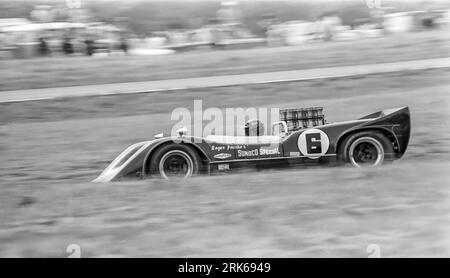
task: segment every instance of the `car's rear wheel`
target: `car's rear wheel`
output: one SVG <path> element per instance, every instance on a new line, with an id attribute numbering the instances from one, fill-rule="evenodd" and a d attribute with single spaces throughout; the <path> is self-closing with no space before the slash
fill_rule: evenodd
<path id="1" fill-rule="evenodd" d="M 380 132 L 376 131 L 365 131 L 352 134 L 345 139 L 340 146 L 338 151 L 338 155 L 341 161 L 350 164 L 355 167 L 361 168 L 362 167 L 374 167 L 382 165 L 385 161 L 386 155 L 388 153 L 393 153 L 393 147 L 389 139 Z"/>
<path id="2" fill-rule="evenodd" d="M 151 157 L 149 168 L 149 172 L 151 176 L 158 176 L 167 179 L 186 178 L 197 174 L 201 165 L 201 160 L 197 152 L 190 147 L 184 144 L 168 144 L 170 145 L 165 145 L 157 149 Z"/>

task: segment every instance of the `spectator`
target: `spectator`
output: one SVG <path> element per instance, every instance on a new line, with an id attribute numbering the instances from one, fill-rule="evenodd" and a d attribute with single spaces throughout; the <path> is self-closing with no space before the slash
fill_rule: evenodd
<path id="1" fill-rule="evenodd" d="M 47 42 L 45 38 L 41 37 L 40 39 L 39 37 L 39 54 L 42 56 L 46 56 L 50 54 L 50 50 Z"/>
<path id="2" fill-rule="evenodd" d="M 88 38 L 88 39 L 85 40 L 86 48 L 86 55 L 88 56 L 92 56 L 94 52 L 94 44 L 93 40 Z"/>
<path id="3" fill-rule="evenodd" d="M 73 54 L 73 47 L 70 37 L 66 36 L 63 41 L 63 52 L 67 55 Z"/>
<path id="4" fill-rule="evenodd" d="M 121 37 L 120 44 L 120 50 L 121 50 L 125 53 L 123 54 L 127 54 L 128 49 L 128 45 L 127 40 L 123 37 Z"/>

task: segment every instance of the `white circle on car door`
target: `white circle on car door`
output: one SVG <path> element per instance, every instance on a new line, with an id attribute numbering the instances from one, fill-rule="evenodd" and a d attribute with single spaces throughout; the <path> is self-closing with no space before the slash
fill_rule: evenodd
<path id="1" fill-rule="evenodd" d="M 298 140 L 298 147 L 302 155 L 314 159 L 318 158 L 321 156 L 325 155 L 328 150 L 329 146 L 329 139 L 326 133 L 321 130 L 312 128 L 313 129 L 308 129 L 299 135 Z"/>

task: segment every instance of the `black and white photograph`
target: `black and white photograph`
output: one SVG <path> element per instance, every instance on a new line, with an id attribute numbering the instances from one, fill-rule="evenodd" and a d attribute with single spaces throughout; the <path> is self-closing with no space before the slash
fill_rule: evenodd
<path id="1" fill-rule="evenodd" d="M 195 273 L 208 276 L 220 273 L 276 273 L 272 258 L 450 258 L 450 0 L 29 0 L 0 0 L 0 258 L 185 258 L 171 268 L 170 273 Z M 214 265 L 190 260 L 202 258 L 219 259 Z"/>

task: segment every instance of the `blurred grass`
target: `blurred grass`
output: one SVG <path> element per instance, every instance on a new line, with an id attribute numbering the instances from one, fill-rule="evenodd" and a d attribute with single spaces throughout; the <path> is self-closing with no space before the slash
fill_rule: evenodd
<path id="1" fill-rule="evenodd" d="M 450 199 L 449 192 L 450 119 L 449 70 L 431 70 L 318 81 L 210 89 L 205 91 L 185 90 L 166 94 L 162 93 L 130 96 L 101 97 L 8 104 L 1 104 L 0 185 L 0 256 L 38 257 L 45 256 L 66 257 L 65 248 L 72 243 L 80 244 L 83 256 L 180 256 L 184 257 L 213 256 L 297 257 L 344 256 L 367 257 L 367 244 L 379 244 L 382 257 L 450 256 L 449 227 Z M 88 184 L 127 144 L 148 139 L 170 125 L 170 110 L 178 106 L 191 107 L 193 98 L 204 98 L 207 106 L 230 107 L 243 106 L 300 107 L 324 105 L 327 118 L 330 122 L 351 119 L 385 108 L 408 105 L 412 114 L 412 135 L 410 145 L 404 158 L 396 163 L 377 169 L 361 170 L 350 168 L 325 168 L 245 173 L 196 178 L 179 183 L 151 180 L 103 184 Z"/>
<path id="2" fill-rule="evenodd" d="M 243 73 L 315 68 L 360 64 L 390 62 L 430 58 L 448 57 L 450 37 L 446 29 L 437 31 L 421 32 L 344 42 L 314 43 L 293 47 L 262 48 L 242 50 L 211 50 L 180 53 L 165 56 L 89 57 L 56 57 L 21 60 L 0 60 L 0 90 L 12 90 L 68 86 L 168 79 Z"/>
<path id="3" fill-rule="evenodd" d="M 3 209 L 0 256 L 36 257 L 47 256 L 66 257 L 65 247 L 73 243 L 81 245 L 81 255 L 85 257 L 108 256 L 207 257 L 211 256 L 228 257 L 367 257 L 366 247 L 370 244 L 379 244 L 382 257 L 449 256 L 449 190 L 444 178 L 448 179 L 449 162 L 402 162 L 378 169 L 362 170 L 347 168 L 313 169 L 297 171 L 267 172 L 197 178 L 177 183 L 151 180 L 106 184 L 38 182 L 2 187 L 0 198 Z"/>

